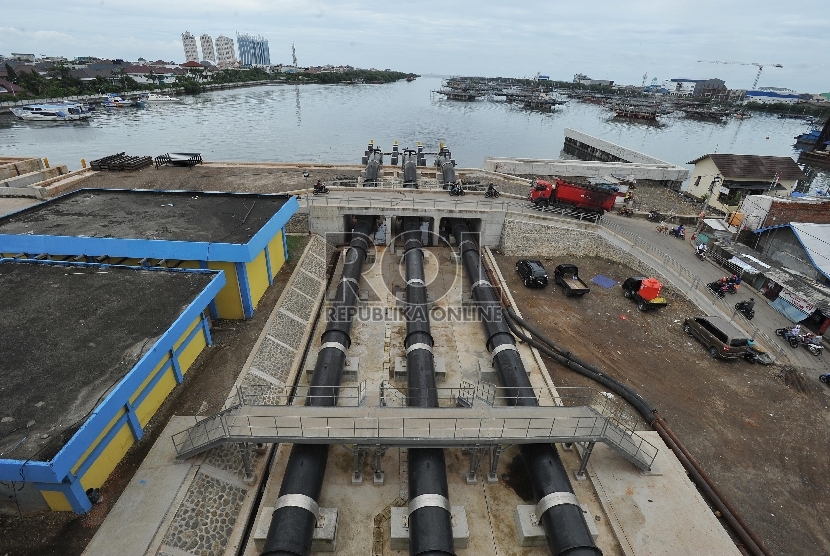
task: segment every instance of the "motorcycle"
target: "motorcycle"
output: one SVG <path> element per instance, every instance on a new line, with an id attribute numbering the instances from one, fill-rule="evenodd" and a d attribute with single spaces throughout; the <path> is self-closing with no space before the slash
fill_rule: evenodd
<path id="1" fill-rule="evenodd" d="M 673 236 L 678 239 L 684 239 L 685 241 L 685 228 L 681 228 L 680 227 L 676 228 L 670 229 L 669 234 Z"/>
<path id="2" fill-rule="evenodd" d="M 328 194 L 329 193 L 329 189 L 325 186 L 315 186 L 313 192 L 314 195 L 324 194 Z"/>
<path id="3" fill-rule="evenodd" d="M 670 229 L 668 225 L 666 225 L 666 223 L 661 221 L 661 223 L 656 227 L 656 231 L 660 233 L 668 235 L 670 233 Z"/>
<path id="4" fill-rule="evenodd" d="M 819 380 L 823 383 L 828 384 L 830 384 L 830 373 L 826 373 L 819 376 Z"/>
<path id="5" fill-rule="evenodd" d="M 754 304 L 751 300 L 748 300 L 737 303 L 735 306 L 735 309 L 743 314 L 746 319 L 751 320 L 755 315 L 754 308 Z"/>
<path id="6" fill-rule="evenodd" d="M 699 260 L 704 261 L 706 260 L 706 251 L 707 250 L 698 248 L 694 251 L 696 256 Z"/>
<path id="7" fill-rule="evenodd" d="M 800 345 L 802 345 L 811 353 L 816 356 L 819 356 L 823 351 L 824 347 L 822 343 L 822 337 L 811 334 L 794 334 L 791 328 L 781 328 L 774 331 L 776 335 L 784 338 L 792 348 L 796 348 Z"/>
<path id="8" fill-rule="evenodd" d="M 662 215 L 657 211 L 656 210 L 652 210 L 648 213 L 647 218 L 648 220 L 653 222 L 658 221 L 662 221 L 663 219 Z"/>
<path id="9" fill-rule="evenodd" d="M 485 193 L 485 197 L 490 198 L 498 198 L 500 195 L 499 191 L 492 185 L 491 183 Z"/>
<path id="10" fill-rule="evenodd" d="M 464 189 L 462 189 L 460 185 L 454 184 L 449 190 L 449 195 L 452 196 L 463 196 L 465 193 Z"/>
<path id="11" fill-rule="evenodd" d="M 623 206 L 619 208 L 618 213 L 619 214 L 623 216 L 630 217 L 634 214 L 634 211 L 626 206 Z"/>
<path id="12" fill-rule="evenodd" d="M 707 288 L 719 297 L 724 298 L 728 290 L 727 285 L 720 281 L 716 281 L 707 284 Z"/>

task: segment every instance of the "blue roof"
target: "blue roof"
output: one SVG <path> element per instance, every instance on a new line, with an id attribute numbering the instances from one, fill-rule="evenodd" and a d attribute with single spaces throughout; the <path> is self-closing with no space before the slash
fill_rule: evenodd
<path id="1" fill-rule="evenodd" d="M 798 99 L 799 95 L 795 93 L 790 94 L 786 94 L 773 91 L 747 91 L 746 97 L 754 96 L 752 97 L 760 97 L 783 98 L 789 98 Z"/>

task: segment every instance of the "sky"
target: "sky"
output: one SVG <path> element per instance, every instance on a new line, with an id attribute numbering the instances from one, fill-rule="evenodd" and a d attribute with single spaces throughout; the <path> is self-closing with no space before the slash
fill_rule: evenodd
<path id="1" fill-rule="evenodd" d="M 570 81 L 577 72 L 623 84 L 637 84 L 673 78 L 722 78 L 730 88 L 751 89 L 758 68 L 750 65 L 701 63 L 697 60 L 782 64 L 784 68 L 764 67 L 758 86 L 786 87 L 802 92 L 830 92 L 830 3 L 826 0 L 803 0 L 792 5 L 778 0 L 523 0 L 519 2 L 485 0 L 376 2 L 272 0 L 40 0 L 34 5 L 18 0 L 0 0 L 0 53 L 20 52 L 71 58 L 78 56 L 184 62 L 181 33 L 188 30 L 197 37 L 203 33 L 235 37 L 236 32 L 264 36 L 269 42 L 272 63 L 291 63 L 291 43 L 295 43 L 299 65 L 345 64 L 366 68 L 391 69 L 422 74 L 530 77 L 540 72 L 554 79 Z"/>

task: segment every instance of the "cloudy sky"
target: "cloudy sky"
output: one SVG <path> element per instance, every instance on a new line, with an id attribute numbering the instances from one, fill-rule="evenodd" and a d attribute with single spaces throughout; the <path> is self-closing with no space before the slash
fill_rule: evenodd
<path id="1" fill-rule="evenodd" d="M 713 60 L 783 64 L 784 68 L 765 68 L 758 86 L 790 87 L 801 92 L 826 92 L 830 90 L 830 8 L 828 0 L 804 0 L 791 4 L 775 0 L 585 0 L 463 1 L 375 2 L 271 0 L 39 0 L 35 5 L 19 0 L 1 0 L 0 9 L 0 53 L 20 52 L 71 57 L 84 55 L 135 60 L 139 57 L 184 62 L 181 33 L 235 36 L 236 32 L 262 35 L 269 40 L 272 63 L 291 63 L 291 41 L 296 44 L 299 65 L 348 64 L 358 67 L 390 68 L 421 73 L 529 77 L 540 71 L 557 79 L 570 79 L 579 71 L 593 78 L 640 84 L 646 72 L 648 79 L 721 77 L 732 88 L 751 88 L 757 70 L 752 66 L 706 64 L 697 60 Z"/>

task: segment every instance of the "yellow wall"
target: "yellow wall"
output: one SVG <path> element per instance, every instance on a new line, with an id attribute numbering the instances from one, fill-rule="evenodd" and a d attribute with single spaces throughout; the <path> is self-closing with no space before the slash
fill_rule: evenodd
<path id="1" fill-rule="evenodd" d="M 268 271 L 264 249 L 253 261 L 246 263 L 246 267 L 253 305 L 255 308 L 270 284 L 268 275 Z"/>
<path id="2" fill-rule="evenodd" d="M 234 262 L 217 262 L 212 261 L 208 263 L 209 269 L 218 270 L 222 270 L 225 272 L 226 284 L 218 294 L 215 299 L 218 314 L 220 318 L 235 319 L 244 319 L 244 315 L 238 281 Z"/>
<path id="3" fill-rule="evenodd" d="M 169 393 L 175 388 L 176 384 L 175 376 L 171 365 L 164 374 L 140 404 L 140 405 L 134 408 L 136 414 L 142 427 L 146 425 L 166 398 Z M 168 355 L 163 358 L 159 364 L 136 391 L 130 401 L 134 404 L 136 398 L 141 391 L 145 388 L 147 383 L 156 375 L 160 368 L 170 360 L 170 356 Z"/>
<path id="4" fill-rule="evenodd" d="M 72 511 L 71 505 L 64 494 L 61 492 L 56 491 L 40 490 L 40 492 L 47 503 L 53 511 Z"/>
<path id="5" fill-rule="evenodd" d="M 194 336 L 186 347 L 178 354 L 179 366 L 183 375 L 185 375 L 196 359 L 201 352 L 207 345 L 204 333 L 200 329 Z M 194 327 L 201 326 L 201 319 L 197 317 L 196 319 L 175 345 L 176 350 L 180 350 L 182 344 Z"/>
<path id="6" fill-rule="evenodd" d="M 268 244 L 269 253 L 272 276 L 276 276 L 283 265 L 285 261 L 283 239 L 283 234 L 280 230 L 275 237 Z"/>
<path id="7" fill-rule="evenodd" d="M 129 449 L 134 443 L 134 438 L 129 425 L 125 422 L 107 445 L 80 479 L 82 485 L 84 489 L 93 488 L 99 488 L 104 482 Z"/>

